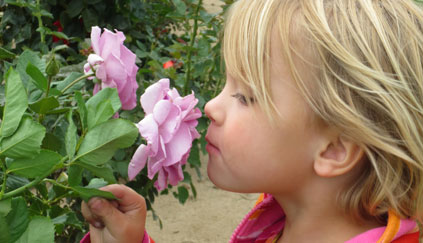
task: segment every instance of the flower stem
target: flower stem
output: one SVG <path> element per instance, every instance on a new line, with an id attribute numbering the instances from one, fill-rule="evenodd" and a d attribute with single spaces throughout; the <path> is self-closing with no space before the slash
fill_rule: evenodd
<path id="1" fill-rule="evenodd" d="M 3 180 L 2 187 L 0 193 L 0 200 L 4 199 L 3 198 L 3 196 L 5 191 L 7 179 L 7 176 L 5 163 L 3 159 L 1 159 L 0 158 L 1 168 L 3 171 Z"/>
<path id="2" fill-rule="evenodd" d="M 46 93 L 46 99 L 48 97 L 49 93 L 52 80 L 52 76 L 48 76 L 48 83 Z"/>
<path id="3" fill-rule="evenodd" d="M 194 17 L 194 23 L 193 30 L 191 34 L 190 42 L 188 51 L 187 56 L 187 68 L 185 80 L 184 89 L 184 94 L 187 95 L 191 86 L 191 66 L 192 52 L 193 46 L 194 46 L 198 28 L 198 16 L 200 8 L 202 4 L 202 0 L 199 0 L 198 3 L 196 10 L 195 8 Z"/>
<path id="4" fill-rule="evenodd" d="M 74 85 L 80 81 L 85 79 L 94 75 L 95 74 L 88 74 L 84 75 L 78 78 L 73 81 L 68 85 L 61 91 L 63 95 L 69 88 L 70 88 Z"/>

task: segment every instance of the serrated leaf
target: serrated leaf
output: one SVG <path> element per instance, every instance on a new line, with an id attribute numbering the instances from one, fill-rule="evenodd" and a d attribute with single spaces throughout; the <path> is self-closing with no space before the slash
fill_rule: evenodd
<path id="1" fill-rule="evenodd" d="M 110 192 L 108 192 L 100 190 L 93 188 L 86 188 L 79 186 L 71 187 L 71 189 L 75 192 L 86 202 L 87 202 L 93 197 L 100 197 L 108 199 L 118 199 Z"/>
<path id="2" fill-rule="evenodd" d="M 86 169 L 95 175 L 95 176 L 103 178 L 108 182 L 112 184 L 117 182 L 113 174 L 113 170 L 111 168 L 104 165 L 102 166 L 97 166 L 77 161 L 74 164 Z"/>
<path id="3" fill-rule="evenodd" d="M 36 216 L 34 217 L 33 217 L 28 226 L 26 230 L 22 235 L 16 242 L 17 243 L 31 243 L 35 242 L 52 243 L 54 242 L 54 225 L 50 218 L 45 217 L 37 216 Z"/>
<path id="4" fill-rule="evenodd" d="M 59 163 L 62 158 L 58 153 L 48 150 L 41 150 L 40 153 L 33 158 L 27 158 L 17 159 L 11 163 L 8 169 L 8 172 L 28 178 L 34 178 L 45 175 L 48 171 L 55 167 Z"/>
<path id="5" fill-rule="evenodd" d="M 51 96 L 49 97 L 43 98 L 34 103 L 29 105 L 30 108 L 35 112 L 39 114 L 45 114 L 50 111 L 60 106 L 60 104 L 58 100 L 55 97 Z"/>
<path id="6" fill-rule="evenodd" d="M 6 219 L 8 223 L 10 235 L 10 242 L 15 242 L 25 231 L 29 223 L 29 214 L 26 202 L 22 197 L 12 198 L 12 209 L 6 217 Z"/>
<path id="7" fill-rule="evenodd" d="M 28 101 L 26 92 L 21 80 L 20 75 L 11 68 L 6 74 L 5 103 L 3 114 L 3 118 L 0 129 L 0 136 L 4 138 L 12 135 L 17 129 L 24 113 L 28 106 Z"/>
<path id="8" fill-rule="evenodd" d="M 113 119 L 99 125 L 88 131 L 74 160 L 79 160 L 85 163 L 95 165 L 100 165 L 109 161 L 118 148 L 125 148 L 131 146 L 135 141 L 138 135 L 138 130 L 132 122 L 121 119 Z"/>
<path id="9" fill-rule="evenodd" d="M 18 158 L 33 157 L 39 153 L 41 143 L 45 135 L 45 127 L 34 121 L 31 118 L 27 117 L 22 119 L 21 123 L 17 131 L 11 136 L 3 139 L 0 143 L 0 155 L 7 156 L 14 159 Z"/>
<path id="10" fill-rule="evenodd" d="M 47 91 L 48 81 L 47 79 L 39 69 L 31 63 L 28 63 L 27 67 L 26 68 L 26 73 L 32 78 L 30 79 L 36 87 L 43 91 Z"/>
<path id="11" fill-rule="evenodd" d="M 67 154 L 70 160 L 72 160 L 73 156 L 74 156 L 77 143 L 77 129 L 73 121 L 72 116 L 72 111 L 70 111 L 67 116 L 67 119 L 69 124 L 66 132 L 65 139 L 65 145 Z"/>

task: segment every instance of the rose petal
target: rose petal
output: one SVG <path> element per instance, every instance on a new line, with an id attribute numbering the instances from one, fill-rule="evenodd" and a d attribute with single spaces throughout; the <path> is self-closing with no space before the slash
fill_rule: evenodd
<path id="1" fill-rule="evenodd" d="M 155 120 L 158 124 L 159 126 L 164 122 L 172 108 L 172 103 L 168 100 L 161 100 L 154 106 L 153 111 L 153 115 Z"/>
<path id="2" fill-rule="evenodd" d="M 128 167 L 128 174 L 129 180 L 133 180 L 138 173 L 145 167 L 147 161 L 148 155 L 150 152 L 151 147 L 143 144 L 141 144 L 137 149 L 134 154 L 132 158 Z"/>
<path id="3" fill-rule="evenodd" d="M 119 39 L 118 35 L 114 33 L 107 29 L 104 29 L 104 31 L 101 36 L 100 39 L 100 44 L 101 52 L 100 56 L 104 58 L 106 61 L 109 57 L 109 55 L 114 55 L 118 57 L 120 57 L 120 46 L 122 43 Z"/>
<path id="4" fill-rule="evenodd" d="M 166 166 L 170 166 L 176 163 L 181 160 L 184 154 L 191 148 L 192 144 L 192 138 L 188 126 L 182 123 L 179 128 L 177 132 L 174 134 L 173 138 L 170 142 L 166 144 L 166 150 L 167 156 L 164 162 L 165 167 Z"/>
<path id="5" fill-rule="evenodd" d="M 159 172 L 157 181 L 154 184 L 154 185 L 158 191 L 160 191 L 164 190 L 167 186 L 167 176 L 165 171 L 164 170 L 160 170 Z"/>
<path id="6" fill-rule="evenodd" d="M 142 120 L 137 124 L 137 126 L 142 137 L 143 137 L 147 140 L 148 144 L 151 144 L 151 148 L 152 154 L 149 156 L 155 156 L 157 152 L 158 148 L 159 142 L 158 126 L 154 119 L 152 114 L 148 115 Z"/>
<path id="7" fill-rule="evenodd" d="M 93 26 L 91 30 L 91 45 L 93 49 L 94 53 L 100 55 L 100 39 L 101 29 L 97 26 Z"/>
<path id="8" fill-rule="evenodd" d="M 154 108 L 154 107 L 158 101 L 164 98 L 165 94 L 169 89 L 169 79 L 162 79 L 150 86 L 146 89 L 144 94 L 141 96 L 140 101 L 143 108 L 146 114 L 152 113 Z"/>

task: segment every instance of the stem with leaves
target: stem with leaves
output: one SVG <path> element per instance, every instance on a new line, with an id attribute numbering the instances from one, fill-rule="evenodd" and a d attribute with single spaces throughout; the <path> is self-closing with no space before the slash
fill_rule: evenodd
<path id="1" fill-rule="evenodd" d="M 9 198 L 15 196 L 32 187 L 38 184 L 39 183 L 51 174 L 56 170 L 62 168 L 64 165 L 64 160 L 65 162 L 68 158 L 66 155 L 60 162 L 57 167 L 56 165 L 43 175 L 39 177 L 38 177 L 29 183 L 21 187 L 7 193 L 2 196 L 4 197 L 0 197 L 0 200 Z"/>
<path id="2" fill-rule="evenodd" d="M 85 75 L 84 75 L 78 78 L 73 81 L 62 90 L 61 92 L 64 93 L 70 88 L 74 85 L 80 81 L 90 77 L 94 76 L 94 74 L 87 74 Z"/>
<path id="3" fill-rule="evenodd" d="M 198 19 L 199 11 L 201 7 L 202 3 L 202 0 L 199 0 L 199 1 L 195 10 L 194 15 L 194 23 L 193 30 L 191 34 L 190 42 L 189 47 L 187 54 L 187 68 L 185 80 L 184 89 L 184 93 L 185 95 L 189 93 L 189 90 L 192 85 L 191 78 L 191 67 L 192 51 L 195 41 L 197 35 L 198 27 Z"/>

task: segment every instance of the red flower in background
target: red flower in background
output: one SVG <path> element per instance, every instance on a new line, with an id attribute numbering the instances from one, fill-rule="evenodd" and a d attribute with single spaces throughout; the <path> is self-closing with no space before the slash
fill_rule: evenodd
<path id="1" fill-rule="evenodd" d="M 175 61 L 171 60 L 167 61 L 167 62 L 163 64 L 163 68 L 166 69 L 173 67 L 174 67 Z"/>
<path id="2" fill-rule="evenodd" d="M 53 25 L 57 27 L 57 31 L 59 32 L 63 32 L 63 26 L 61 24 L 60 20 L 58 20 L 54 22 Z M 63 39 L 53 35 L 53 42 L 55 43 L 60 41 L 61 40 L 62 40 L 64 44 L 69 45 L 69 41 L 65 39 Z"/>

